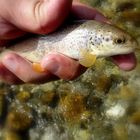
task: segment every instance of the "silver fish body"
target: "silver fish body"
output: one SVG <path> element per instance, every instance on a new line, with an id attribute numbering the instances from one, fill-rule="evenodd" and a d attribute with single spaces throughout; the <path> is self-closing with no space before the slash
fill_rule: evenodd
<path id="1" fill-rule="evenodd" d="M 136 47 L 137 47 L 137 43 L 134 38 L 124 31 L 116 27 L 109 24 L 102 23 L 92 20 L 88 20 L 84 22 L 78 22 L 59 29 L 59 30 L 51 34 L 38 36 L 24 40 L 11 46 L 10 47 L 11 50 L 24 57 L 32 62 L 36 62 L 39 63 L 44 56 L 50 53 L 58 52 L 63 54 L 67 56 L 78 60 L 83 59 L 84 59 L 85 55 L 85 51 L 87 55 L 88 54 L 92 54 L 97 56 L 98 57 L 104 57 L 116 55 L 121 54 L 127 54 L 133 52 Z"/>

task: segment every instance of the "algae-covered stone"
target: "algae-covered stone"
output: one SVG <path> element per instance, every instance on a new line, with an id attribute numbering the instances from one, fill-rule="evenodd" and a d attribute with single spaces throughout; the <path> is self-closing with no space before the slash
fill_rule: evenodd
<path id="1" fill-rule="evenodd" d="M 6 104 L 5 95 L 1 93 L 0 94 L 0 118 L 3 117 L 4 113 L 5 111 L 6 113 L 7 107 L 6 109 Z"/>
<path id="2" fill-rule="evenodd" d="M 19 92 L 16 96 L 16 100 L 17 99 L 22 102 L 25 102 L 30 99 L 31 96 L 29 92 L 27 91 L 21 91 L 23 92 Z"/>
<path id="3" fill-rule="evenodd" d="M 42 94 L 40 98 L 42 103 L 48 105 L 46 104 L 50 104 L 53 100 L 54 99 L 56 94 L 53 92 L 46 92 Z"/>
<path id="4" fill-rule="evenodd" d="M 75 140 L 90 140 L 92 138 L 90 132 L 87 130 L 78 130 L 75 132 L 74 139 Z"/>
<path id="5" fill-rule="evenodd" d="M 134 100 L 136 97 L 136 93 L 132 90 L 134 89 L 130 89 L 132 88 L 128 86 L 122 86 L 120 89 L 120 94 L 119 92 L 120 97 L 119 95 L 120 99 L 129 100 Z"/>
<path id="6" fill-rule="evenodd" d="M 137 111 L 135 112 L 129 117 L 129 121 L 134 124 L 140 125 L 140 111 Z"/>
<path id="7" fill-rule="evenodd" d="M 124 124 L 115 124 L 114 127 L 114 140 L 128 140 L 129 139 L 128 135 L 127 128 Z"/>
<path id="8" fill-rule="evenodd" d="M 96 86 L 96 90 L 99 92 L 105 92 L 106 93 L 110 87 L 111 85 L 111 77 L 106 76 L 108 75 L 103 74 L 98 78 Z"/>
<path id="9" fill-rule="evenodd" d="M 8 129 L 16 131 L 20 131 L 28 129 L 30 127 L 33 120 L 32 121 L 33 117 L 32 119 L 31 109 L 27 107 L 23 108 L 20 109 L 22 110 L 15 109 L 13 108 L 8 114 L 6 121 L 6 126 L 4 126 Z"/>
<path id="10" fill-rule="evenodd" d="M 17 133 L 13 131 L 12 131 L 7 130 L 3 132 L 2 140 L 22 140 L 21 136 Z"/>
<path id="11" fill-rule="evenodd" d="M 84 96 L 83 96 L 79 94 L 72 94 L 68 95 L 64 97 L 61 98 L 60 101 L 58 108 L 60 113 L 63 116 L 64 120 L 72 122 L 74 121 L 75 122 L 79 122 L 81 118 L 81 116 L 86 110 L 84 99 Z"/>

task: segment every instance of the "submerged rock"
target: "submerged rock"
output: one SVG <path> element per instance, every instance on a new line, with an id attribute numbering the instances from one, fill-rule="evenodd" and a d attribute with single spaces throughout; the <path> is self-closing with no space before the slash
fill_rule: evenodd
<path id="1" fill-rule="evenodd" d="M 31 119 L 33 118 L 31 113 L 31 109 L 27 107 L 23 108 L 19 109 L 21 110 L 15 108 L 11 109 L 11 110 L 8 114 L 6 121 L 5 127 L 8 129 L 12 130 L 13 131 L 22 131 L 28 129 L 29 129 L 29 128 L 31 125 L 33 120 Z"/>
<path id="2" fill-rule="evenodd" d="M 20 140 L 25 139 L 20 134 L 25 132 L 29 133 L 29 137 L 25 138 L 28 140 L 70 140 L 126 140 L 139 140 L 140 136 L 140 64 L 140 52 L 137 53 L 138 64 L 135 70 L 128 72 L 122 71 L 109 61 L 111 59 L 98 59 L 92 68 L 88 69 L 81 77 L 73 81 L 65 81 L 61 80 L 40 85 L 29 85 L 29 84 L 18 86 L 10 86 L 0 83 L 0 89 L 0 139 L 5 140 Z M 140 4 L 139 0 L 86 0 L 82 0 L 91 4 L 105 14 L 113 23 L 129 32 L 140 42 Z"/>

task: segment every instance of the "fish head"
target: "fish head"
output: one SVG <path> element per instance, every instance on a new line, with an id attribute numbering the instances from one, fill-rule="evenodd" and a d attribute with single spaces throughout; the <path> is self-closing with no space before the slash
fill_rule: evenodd
<path id="1" fill-rule="evenodd" d="M 91 37 L 89 40 L 90 48 L 92 51 L 92 53 L 100 57 L 104 57 L 116 55 L 123 54 L 128 54 L 134 52 L 135 50 L 138 46 L 138 44 L 135 38 L 134 38 L 126 32 L 119 28 L 109 25 L 106 26 L 105 25 L 103 29 L 99 29 L 96 34 L 96 36 L 94 32 L 94 39 Z"/>

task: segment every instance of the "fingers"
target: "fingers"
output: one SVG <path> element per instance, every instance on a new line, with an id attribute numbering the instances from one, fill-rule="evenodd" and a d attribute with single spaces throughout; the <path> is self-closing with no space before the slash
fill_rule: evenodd
<path id="1" fill-rule="evenodd" d="M 85 68 L 81 66 L 80 66 L 78 62 L 71 59 L 61 54 L 51 54 L 43 58 L 42 63 L 41 62 L 42 67 L 45 71 L 46 72 L 42 73 L 35 72 L 33 68 L 32 69 L 32 64 L 28 62 L 28 61 L 17 55 L 13 53 L 9 53 L 2 59 L 2 63 L 0 65 L 0 79 L 10 84 L 15 84 L 24 82 L 27 83 L 41 83 L 50 81 L 55 80 L 59 78 L 65 79 L 66 80 L 70 80 L 75 78 L 81 74 L 85 71 Z"/>
<path id="2" fill-rule="evenodd" d="M 10 71 L 1 63 L 0 64 L 0 79 L 4 82 L 10 84 L 20 84 L 23 82 L 18 78 Z"/>
<path id="3" fill-rule="evenodd" d="M 41 64 L 43 68 L 44 69 L 49 71 L 53 74 L 57 76 L 62 79 L 69 80 L 76 78 L 78 76 L 85 71 L 85 68 L 80 65 L 79 65 L 78 61 L 76 61 L 61 54 L 60 54 L 54 53 L 56 54 L 51 54 L 46 57 L 43 58 L 45 59 L 43 59 Z"/>
<path id="4" fill-rule="evenodd" d="M 25 34 L 25 32 L 16 28 L 15 26 L 9 23 L 0 17 L 0 45 L 6 44 L 9 40 L 14 39 L 21 36 Z"/>
<path id="5" fill-rule="evenodd" d="M 73 17 L 77 19 L 84 20 L 82 19 L 87 19 L 91 20 L 89 19 L 94 19 L 101 22 L 109 22 L 107 18 L 96 9 L 86 5 L 78 2 L 74 2 L 72 6 L 72 11 L 71 9 L 72 15 Z"/>
<path id="6" fill-rule="evenodd" d="M 2 44 L 6 42 L 5 40 L 7 40 L 15 38 L 24 34 L 26 33 L 24 32 L 19 32 L 23 29 L 24 31 L 28 31 L 41 34 L 48 33 L 53 31 L 61 24 L 68 14 L 70 10 L 72 1 L 70 0 L 64 1 L 66 0 L 56 0 L 46 1 L 48 0 L 43 1 L 35 2 L 35 0 L 28 1 L 26 0 L 20 0 L 22 1 L 14 0 L 18 2 L 12 3 L 14 2 L 6 0 L 4 1 L 0 1 L 1 5 L 4 7 L 0 8 L 3 18 L 1 18 L 0 25 L 3 26 L 3 32 L 1 32 L 1 41 L 0 43 Z M 73 63 L 69 66 L 72 66 L 73 73 L 67 73 L 63 75 L 63 69 L 59 69 L 59 71 L 53 73 L 55 74 L 53 75 L 48 72 L 46 72 L 42 74 L 36 72 L 31 68 L 31 64 L 24 59 L 15 54 L 6 54 L 2 61 L 1 70 L 9 75 L 9 79 L 5 77 L 0 77 L 5 81 L 9 81 L 11 78 L 10 83 L 17 81 L 17 79 L 20 79 L 25 82 L 31 82 L 42 81 L 46 81 L 57 77 L 53 76 L 55 75 L 61 78 L 68 79 L 74 78 L 77 74 L 73 74 L 77 72 L 78 72 L 78 67 L 80 67 L 75 61 L 68 58 L 66 59 L 67 63 Z M 63 65 L 62 61 L 60 64 L 60 68 L 64 68 L 65 61 Z M 48 68 L 51 72 L 51 68 L 53 64 L 53 61 Z M 12 7 L 7 7 L 12 4 Z M 74 68 L 75 64 L 76 66 L 74 71 Z M 1 76 L 3 74 L 1 73 L 0 73 Z M 18 28 L 14 27 L 17 26 Z M 69 68 L 68 66 L 67 69 Z"/>
<path id="7" fill-rule="evenodd" d="M 16 77 L 26 83 L 34 83 L 43 82 L 44 80 L 47 81 L 54 78 L 54 76 L 53 76 L 48 72 L 42 73 L 38 73 L 33 70 L 32 67 L 31 63 L 30 63 L 26 60 L 19 56 L 13 53 L 11 53 L 7 54 L 2 60 L 2 63 L 4 67 L 1 67 L 0 69 L 2 70 L 3 68 L 4 73 L 7 73 L 5 74 L 4 74 L 0 72 L 0 75 L 7 75 L 8 72 L 8 78 L 3 77 L 4 80 L 7 81 L 11 78 L 10 82 L 14 83 L 14 80 L 17 79 Z"/>
<path id="8" fill-rule="evenodd" d="M 46 34 L 51 32 L 61 25 L 64 20 L 67 16 L 71 8 L 71 6 L 72 0 L 50 0 L 52 1 L 47 0 L 41 1 L 43 0 L 29 0 L 31 1 L 25 0 L 14 0 L 14 2 L 11 0 L 1 0 L 0 3 L 0 45 L 5 45 L 12 39 L 13 39 L 17 38 L 26 34 L 26 32 L 30 32 L 42 34 Z"/>
<path id="9" fill-rule="evenodd" d="M 2 17 L 7 21 L 18 27 L 18 28 L 23 30 L 32 32 L 37 33 L 44 34 L 49 33 L 55 30 L 64 20 L 67 16 L 71 8 L 72 0 L 30 0 L 15 0 L 14 2 L 11 0 L 1 0 L 0 3 L 0 9 L 1 17 Z"/>

